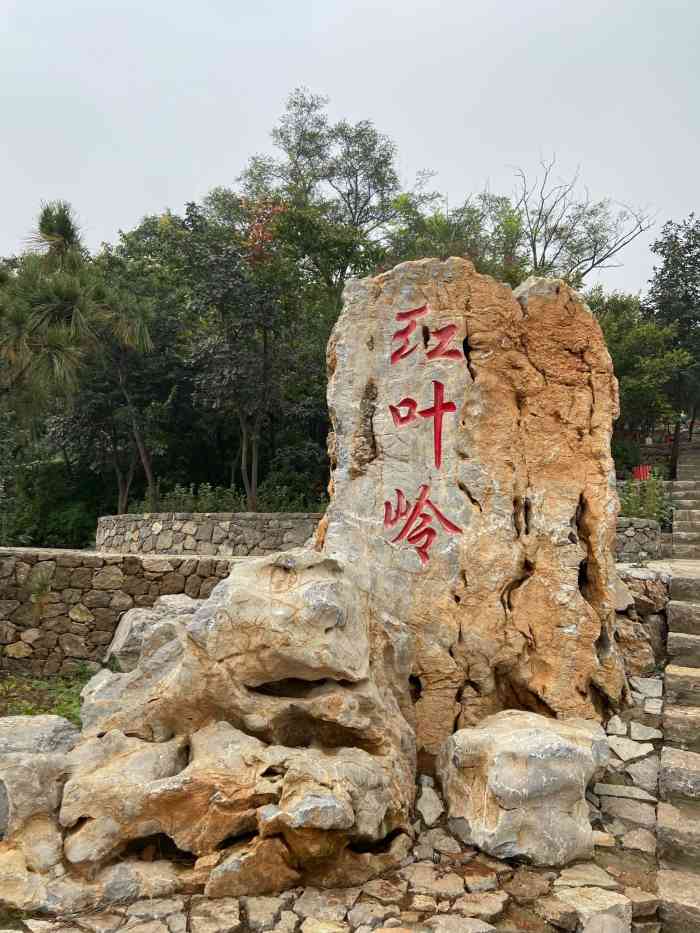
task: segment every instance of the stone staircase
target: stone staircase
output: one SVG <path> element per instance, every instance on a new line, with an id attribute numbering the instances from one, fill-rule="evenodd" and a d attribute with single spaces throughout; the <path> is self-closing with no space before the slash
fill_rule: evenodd
<path id="1" fill-rule="evenodd" d="M 659 776 L 659 801 L 657 813 L 657 839 L 659 862 L 658 884 L 664 933 L 687 933 L 700 930 L 700 574 L 696 576 L 674 576 L 671 583 L 671 600 L 667 608 L 669 661 L 665 671 L 663 716 L 664 746 L 661 753 Z"/>
<path id="2" fill-rule="evenodd" d="M 691 444 L 683 447 L 680 454 L 677 473 L 679 478 L 671 484 L 671 493 L 673 509 L 672 553 L 673 559 L 700 559 L 700 445 Z"/>

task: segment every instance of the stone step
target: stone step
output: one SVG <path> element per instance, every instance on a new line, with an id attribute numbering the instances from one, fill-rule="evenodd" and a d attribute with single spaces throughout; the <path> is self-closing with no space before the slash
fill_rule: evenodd
<path id="1" fill-rule="evenodd" d="M 686 497 L 674 499 L 673 508 L 679 510 L 696 510 L 700 509 L 700 499 Z"/>
<path id="2" fill-rule="evenodd" d="M 689 560 L 696 560 L 700 559 L 700 545 L 686 544 L 681 544 L 673 546 L 673 555 L 674 559 Z"/>
<path id="3" fill-rule="evenodd" d="M 683 576 L 674 574 L 671 581 L 670 592 L 671 599 L 681 601 L 692 602 L 696 601 L 700 603 L 700 577 Z"/>
<path id="4" fill-rule="evenodd" d="M 670 487 L 672 493 L 678 492 L 690 489 L 696 489 L 700 487 L 700 480 L 676 480 L 671 482 L 667 485 Z"/>
<path id="5" fill-rule="evenodd" d="M 688 531 L 684 531 L 678 528 L 674 524 L 673 533 L 673 545 L 680 544 L 695 544 L 700 542 L 700 526 L 696 530 Z"/>
<path id="6" fill-rule="evenodd" d="M 694 635 L 700 635 L 700 602 L 698 603 L 677 600 L 673 599 L 667 605 L 667 619 L 670 632 L 683 633 Z"/>
<path id="7" fill-rule="evenodd" d="M 659 772 L 659 795 L 662 800 L 669 801 L 677 801 L 681 800 L 694 802 L 700 805 L 700 754 L 690 751 L 667 747 L 661 749 Z"/>
<path id="8" fill-rule="evenodd" d="M 700 635 L 700 602 L 695 602 L 672 599 L 667 605 L 667 618 L 669 631 L 689 634 Z"/>
<path id="9" fill-rule="evenodd" d="M 696 752 L 700 752 L 700 707 L 684 706 L 671 706 L 666 703 L 663 710 L 662 726 L 664 733 L 664 742 L 669 745 Z"/>
<path id="10" fill-rule="evenodd" d="M 675 805 L 663 801 L 658 804 L 657 815 L 657 853 L 662 862 L 663 867 L 692 869 L 700 866 L 700 807 L 683 803 Z"/>
<path id="11" fill-rule="evenodd" d="M 674 664 L 668 664 L 665 669 L 664 678 L 665 706 L 671 707 L 675 706 L 700 708 L 700 676 L 697 668 L 689 668 Z"/>
<path id="12" fill-rule="evenodd" d="M 677 521 L 685 521 L 693 523 L 700 522 L 700 509 L 689 509 L 675 508 L 674 506 L 673 515 L 674 524 Z"/>
<path id="13" fill-rule="evenodd" d="M 659 912 L 664 933 L 692 933 L 692 931 L 700 931 L 700 875 L 664 869 L 658 872 L 657 880 L 660 903 Z"/>
<path id="14" fill-rule="evenodd" d="M 669 657 L 673 663 L 689 668 L 700 668 L 700 635 L 690 634 L 674 631 L 668 633 L 667 649 Z"/>
<path id="15" fill-rule="evenodd" d="M 700 532 L 700 520 L 689 521 L 677 520 L 674 517 L 673 524 L 673 529 L 672 536 L 680 532 L 693 532 L 697 533 Z"/>

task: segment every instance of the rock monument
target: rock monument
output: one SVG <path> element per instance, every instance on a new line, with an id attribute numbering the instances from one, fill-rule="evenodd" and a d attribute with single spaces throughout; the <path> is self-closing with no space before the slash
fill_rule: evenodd
<path id="1" fill-rule="evenodd" d="M 626 682 L 613 637 L 615 492 L 609 441 L 617 403 L 613 369 L 597 323 L 564 283 L 531 279 L 515 292 L 476 271 L 465 259 L 415 261 L 350 286 L 328 349 L 332 501 L 312 546 L 245 562 L 194 612 L 156 614 L 145 629 L 138 663 L 118 673 L 103 669 L 84 689 L 83 735 L 65 746 L 29 748 L 8 738 L 0 766 L 0 901 L 22 909 L 77 910 L 137 897 L 198 892 L 213 896 L 269 893 L 302 884 L 331 886 L 359 884 L 404 860 L 409 850 L 417 762 L 430 769 L 438 755 L 452 820 L 470 821 L 469 838 L 486 848 L 501 845 L 509 829 L 490 834 L 478 825 L 481 816 L 458 799 L 497 760 L 502 710 L 550 722 L 557 741 L 538 745 L 541 760 L 565 746 L 579 770 L 560 795 L 570 811 L 574 844 L 545 852 L 532 838 L 533 820 L 520 848 L 507 849 L 539 862 L 564 861 L 590 849 L 582 803 L 586 781 L 599 763 L 597 726 L 555 725 L 554 720 L 595 719 L 624 698 Z M 469 749 L 484 760 L 469 777 Z M 469 736 L 488 717 L 481 740 Z"/>
<path id="2" fill-rule="evenodd" d="M 620 701 L 625 681 L 613 639 L 615 570 L 612 553 L 617 509 L 614 468 L 610 453 L 611 422 L 618 414 L 617 384 L 601 331 L 583 302 L 562 282 L 531 278 L 515 291 L 475 272 L 468 260 L 406 262 L 385 275 L 351 284 L 328 350 L 332 477 L 332 499 L 318 539 L 324 551 L 344 563 L 366 597 L 371 617 L 400 619 L 413 634 L 416 658 L 412 676 L 419 748 L 434 755 L 452 732 L 501 709 L 520 708 L 558 717 L 597 717 L 607 703 Z"/>

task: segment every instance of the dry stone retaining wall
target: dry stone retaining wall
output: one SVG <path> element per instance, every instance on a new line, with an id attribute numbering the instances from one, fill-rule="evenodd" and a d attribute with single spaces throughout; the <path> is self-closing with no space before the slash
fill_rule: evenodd
<path id="1" fill-rule="evenodd" d="M 322 515 L 320 513 L 169 513 L 132 514 L 101 517 L 98 521 L 96 544 L 98 550 L 112 550 L 127 553 L 180 553 L 227 557 L 261 555 L 302 545 L 311 537 Z"/>
<path id="2" fill-rule="evenodd" d="M 185 593 L 194 598 L 206 598 L 219 580 L 227 576 L 234 560 L 176 555 L 161 557 L 48 549 L 0 548 L 0 670 L 29 672 L 39 675 L 72 672 L 87 664 L 97 669 L 123 613 L 134 606 L 150 607 L 160 595 Z"/>
<path id="3" fill-rule="evenodd" d="M 615 545 L 615 561 L 626 563 L 639 561 L 641 559 L 654 560 L 662 557 L 661 550 L 662 541 L 660 526 L 658 522 L 649 519 L 618 517 Z"/>

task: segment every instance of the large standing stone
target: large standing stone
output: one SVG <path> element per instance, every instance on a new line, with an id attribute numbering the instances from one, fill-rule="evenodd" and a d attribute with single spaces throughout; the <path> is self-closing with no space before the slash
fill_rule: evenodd
<path id="1" fill-rule="evenodd" d="M 564 283 L 532 278 L 515 291 L 475 272 L 467 260 L 407 262 L 380 276 L 351 284 L 328 348 L 329 404 L 334 432 L 331 438 L 332 500 L 318 537 L 324 552 L 348 563 L 372 615 L 402 619 L 416 639 L 415 680 L 418 744 L 435 754 L 457 721 L 464 728 L 501 708 L 518 707 L 565 717 L 596 718 L 599 693 L 618 701 L 623 689 L 622 669 L 613 638 L 616 578 L 612 555 L 617 504 L 609 440 L 617 406 L 617 385 L 600 328 L 580 299 Z"/>
<path id="2" fill-rule="evenodd" d="M 596 723 L 577 721 L 560 722 L 527 712 L 506 711 L 487 718 L 479 727 L 457 731 L 447 742 L 438 760 L 438 770 L 447 802 L 450 825 L 465 843 L 474 845 L 499 858 L 524 857 L 538 865 L 563 865 L 575 859 L 593 856 L 593 841 L 585 794 L 587 785 L 597 770 L 603 767 L 608 757 L 606 736 Z"/>

